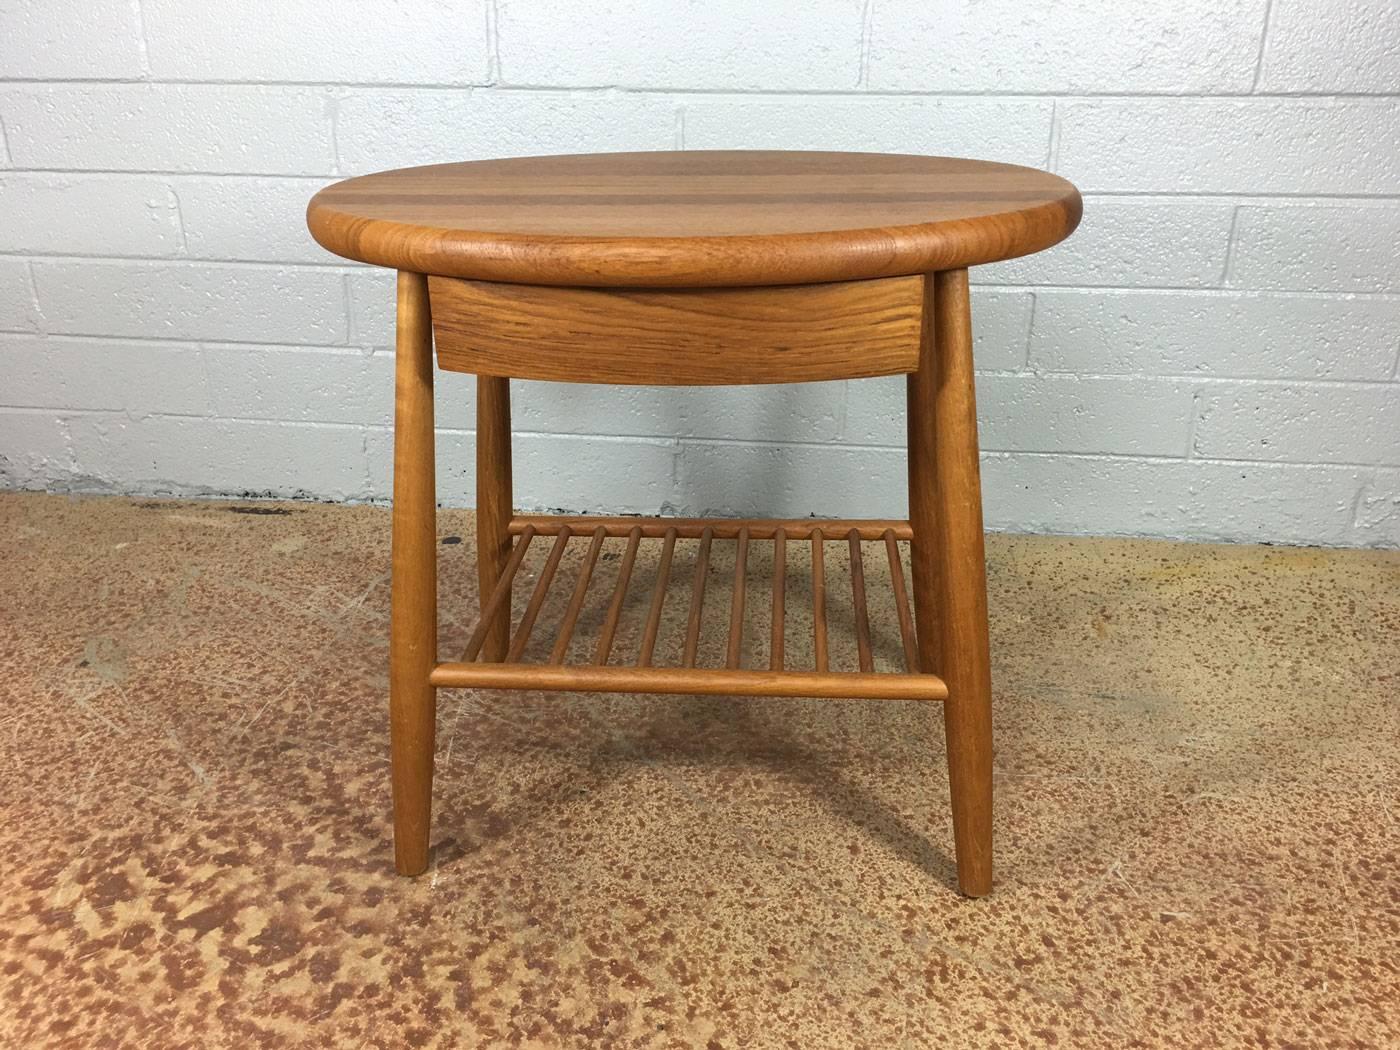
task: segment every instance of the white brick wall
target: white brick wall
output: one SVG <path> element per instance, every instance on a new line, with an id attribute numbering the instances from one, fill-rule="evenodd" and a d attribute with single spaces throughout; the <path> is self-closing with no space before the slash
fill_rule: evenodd
<path id="1" fill-rule="evenodd" d="M 0 485 L 63 490 L 385 499 L 391 462 L 392 276 L 328 257 L 304 232 L 305 199 L 333 178 L 411 163 L 542 152 L 731 147 L 841 148 L 973 155 L 1046 167 L 1077 181 L 1086 194 L 1084 226 L 1061 248 L 973 272 L 987 517 L 992 528 L 1350 545 L 1400 545 L 1400 8 L 1390 0 L 1189 0 L 1147 5 L 1084 0 L 836 0 L 762 5 L 731 0 L 344 0 L 10 0 L 0 5 Z M 801 514 L 901 514 L 905 492 L 901 381 L 736 390 L 608 389 L 519 383 L 516 404 L 518 500 L 529 508 Z M 447 502 L 472 502 L 472 380 L 439 376 L 440 491 Z"/>
<path id="2" fill-rule="evenodd" d="M 872 90 L 962 93 L 1214 94 L 1248 92 L 1254 77 L 1266 0 L 1172 0 L 1168 3 L 1115 3 L 1110 0 L 1057 3 L 1016 0 L 876 0 L 872 7 L 867 80 Z M 1314 4 L 1320 0 L 1278 0 Z"/>
<path id="3" fill-rule="evenodd" d="M 234 3 L 181 0 L 140 0 L 149 72 L 154 79 L 173 81 L 402 83 L 406 80 L 455 85 L 485 84 L 488 78 L 487 0 L 421 0 L 389 4 L 384 0 L 244 0 Z"/>

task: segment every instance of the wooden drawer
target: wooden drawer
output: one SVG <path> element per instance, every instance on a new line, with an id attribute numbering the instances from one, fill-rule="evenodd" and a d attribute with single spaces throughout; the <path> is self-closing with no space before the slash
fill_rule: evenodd
<path id="1" fill-rule="evenodd" d="M 644 385 L 733 385 L 844 379 L 904 373 L 917 370 L 924 299 L 922 275 L 838 283 L 769 287 L 670 289 L 555 287 L 485 282 L 434 276 L 428 279 L 438 365 L 445 370 L 524 379 Z"/>

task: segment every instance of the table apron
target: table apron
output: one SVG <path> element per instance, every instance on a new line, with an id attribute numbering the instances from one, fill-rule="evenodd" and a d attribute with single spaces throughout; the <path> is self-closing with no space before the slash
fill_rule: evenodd
<path id="1" fill-rule="evenodd" d="M 445 370 L 522 379 L 637 385 L 738 385 L 836 380 L 908 373 L 918 368 L 925 299 L 923 275 L 835 283 L 763 287 L 655 289 L 536 286 L 432 276 L 428 280 L 438 365 Z"/>

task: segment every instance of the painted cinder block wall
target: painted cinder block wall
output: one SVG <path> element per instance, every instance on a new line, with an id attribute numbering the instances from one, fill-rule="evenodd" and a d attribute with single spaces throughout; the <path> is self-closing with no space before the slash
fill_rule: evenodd
<path id="1" fill-rule="evenodd" d="M 826 0 L 757 4 L 735 0 L 338 0 L 2 0 L 0 29 L 0 485 L 63 491 L 386 499 L 390 470 L 392 276 L 331 258 L 308 240 L 302 217 L 306 198 L 335 177 L 430 161 L 564 151 L 741 147 L 831 148 L 971 155 L 1044 167 L 1072 178 L 1085 191 L 1085 223 L 1069 242 L 1043 255 L 973 271 L 987 522 L 996 529 L 1350 545 L 1400 544 L 1400 8 L 1390 0 L 1181 0 L 1147 5 L 1085 0 Z M 902 384 L 897 380 L 742 390 L 625 390 L 516 385 L 518 502 L 532 509 L 893 515 L 903 512 Z M 472 502 L 472 380 L 448 374 L 439 378 L 440 490 L 445 503 Z"/>

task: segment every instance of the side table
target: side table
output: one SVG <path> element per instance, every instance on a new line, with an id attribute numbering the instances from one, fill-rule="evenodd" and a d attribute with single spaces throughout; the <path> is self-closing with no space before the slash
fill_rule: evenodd
<path id="1" fill-rule="evenodd" d="M 454 687 L 943 701 L 959 888 L 974 897 L 992 886 L 992 743 L 988 627 L 967 267 L 1043 250 L 1071 234 L 1081 214 L 1080 196 L 1070 182 L 1035 169 L 962 159 L 822 152 L 680 151 L 525 158 L 407 168 L 342 181 L 314 195 L 306 219 L 315 239 L 337 255 L 398 270 L 390 660 L 391 749 L 397 871 L 414 876 L 428 867 L 436 689 Z M 907 374 L 909 505 L 908 520 L 750 520 L 519 515 L 513 509 L 509 379 L 648 385 L 724 385 L 840 380 Z M 480 619 L 459 660 L 441 660 L 437 652 L 436 527 L 433 409 L 434 345 L 437 368 L 477 374 L 477 504 Z M 674 544 L 689 537 L 700 541 L 681 666 L 653 666 Z M 825 547 L 830 541 L 847 543 L 859 669 L 834 669 L 828 659 Z M 868 545 L 888 562 L 905 663 L 901 672 L 875 670 L 863 563 Z M 810 546 L 814 667 L 791 668 L 784 659 L 787 545 Z M 708 558 L 716 541 L 737 544 L 727 650 L 710 661 L 697 652 Z M 742 667 L 749 547 L 772 542 L 770 667 Z M 626 545 L 591 660 L 567 659 L 601 548 L 609 539 Z M 574 536 L 590 544 L 546 663 L 524 659 L 566 546 Z M 639 545 L 660 541 L 660 562 L 638 653 L 615 652 L 613 643 Z M 553 543 L 518 623 L 513 612 L 513 580 L 534 541 Z M 900 546 L 908 546 L 913 612 L 904 583 Z"/>

